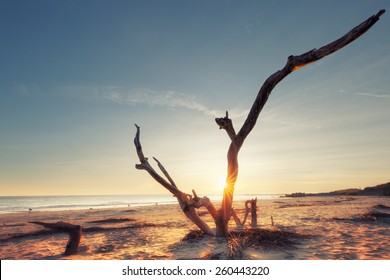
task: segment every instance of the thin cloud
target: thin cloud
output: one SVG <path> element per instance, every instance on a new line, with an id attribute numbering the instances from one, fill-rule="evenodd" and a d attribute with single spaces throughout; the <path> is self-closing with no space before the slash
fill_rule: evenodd
<path id="1" fill-rule="evenodd" d="M 87 86 L 69 85 L 71 86 L 65 86 L 59 87 L 55 89 L 55 94 L 71 98 L 75 98 L 91 100 L 98 99 L 109 99 L 113 101 L 115 100 L 115 95 L 116 93 L 119 103 L 119 97 L 122 90 L 119 86 L 97 86 L 95 87 Z"/>
<path id="2" fill-rule="evenodd" d="M 213 109 L 200 102 L 197 96 L 191 95 L 184 93 L 170 90 L 164 91 L 159 91 L 148 89 L 141 89 L 133 90 L 127 93 L 123 93 L 124 89 L 121 92 L 116 89 L 115 90 L 107 91 L 105 98 L 111 101 L 122 104 L 137 105 L 141 104 L 151 106 L 158 106 L 170 108 L 181 108 L 196 111 L 208 116 L 220 117 L 225 115 L 225 110 Z M 230 116 L 234 118 L 241 118 L 247 115 L 249 110 L 244 110 L 239 108 L 235 108 L 229 111 Z"/>
<path id="3" fill-rule="evenodd" d="M 62 93 L 66 93 L 67 96 L 83 98 L 104 99 L 119 104 L 125 104 L 131 106 L 141 105 L 152 106 L 150 107 L 156 106 L 175 109 L 185 109 L 199 112 L 207 116 L 218 117 L 224 117 L 226 109 L 214 109 L 202 103 L 197 96 L 181 92 L 170 90 L 165 90 L 139 89 L 129 90 L 122 87 L 116 86 L 86 87 L 82 86 L 70 86 L 62 88 Z M 319 128 L 319 125 L 312 125 L 305 122 L 292 121 L 278 117 L 277 114 L 269 114 L 262 117 L 260 121 L 277 124 L 282 126 Z M 230 118 L 236 121 L 243 121 L 248 115 L 250 108 L 243 108 L 239 105 L 237 105 L 231 109 L 227 108 Z"/>
<path id="4" fill-rule="evenodd" d="M 130 93 L 126 99 L 127 103 L 132 105 L 139 104 L 145 104 L 151 106 L 159 106 L 171 108 L 183 108 L 200 112 L 206 115 L 213 116 L 217 116 L 221 114 L 221 112 L 217 110 L 212 109 L 205 105 L 199 102 L 196 97 L 184 93 L 173 91 L 156 91 L 148 89 L 140 89 L 134 91 Z"/>
<path id="5" fill-rule="evenodd" d="M 390 95 L 382 94 L 365 93 L 362 92 L 359 92 L 355 93 L 351 93 L 355 95 L 366 96 L 378 98 L 390 98 Z"/>
<path id="6" fill-rule="evenodd" d="M 199 112 L 207 116 L 218 117 L 224 116 L 226 109 L 224 108 L 219 109 L 211 108 L 200 101 L 198 96 L 172 90 L 168 90 L 136 89 L 130 90 L 124 87 L 108 85 L 102 86 L 91 86 L 70 85 L 66 86 L 63 86 L 52 89 L 50 94 L 71 98 L 91 100 L 99 100 L 103 99 L 120 104 L 135 105 L 157 106 L 175 109 L 179 109 L 180 108 Z M 236 106 L 231 109 L 227 108 L 229 112 L 229 117 L 236 119 L 242 119 L 247 116 L 249 109 L 243 109 L 239 106 Z M 20 92 L 24 92 L 29 89 L 21 86 L 19 90 Z"/>

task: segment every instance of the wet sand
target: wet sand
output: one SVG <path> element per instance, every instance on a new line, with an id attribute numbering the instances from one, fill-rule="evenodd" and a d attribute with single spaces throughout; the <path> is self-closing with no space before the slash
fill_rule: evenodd
<path id="1" fill-rule="evenodd" d="M 258 223 L 260 230 L 250 237 L 242 235 L 239 230 L 229 242 L 212 237 L 195 234 L 188 236 L 196 227 L 186 218 L 177 205 L 155 205 L 151 206 L 50 212 L 31 212 L 0 215 L 0 259 L 108 259 L 112 260 L 135 259 L 226 259 L 230 258 L 249 259 L 323 259 L 328 260 L 351 259 L 390 259 L 390 198 L 382 197 L 338 197 L 318 197 L 284 198 L 258 201 Z M 83 234 L 78 255 L 63 256 L 68 234 L 54 232 L 32 223 L 33 221 L 50 222 L 55 223 L 59 221 L 82 225 Z M 235 202 L 234 206 L 240 218 L 244 215 L 244 202 Z M 212 218 L 204 210 L 200 210 L 202 217 L 213 227 Z M 239 254 L 231 254 L 231 246 L 234 242 L 240 249 Z M 231 230 L 235 229 L 234 221 L 231 221 Z M 272 226 L 271 215 L 274 223 Z"/>

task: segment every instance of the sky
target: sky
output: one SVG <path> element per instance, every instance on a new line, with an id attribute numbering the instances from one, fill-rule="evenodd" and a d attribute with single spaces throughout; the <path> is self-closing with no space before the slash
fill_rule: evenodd
<path id="1" fill-rule="evenodd" d="M 237 132 L 241 127 L 261 85 L 270 75 L 284 66 L 289 55 L 298 55 L 333 41 L 381 9 L 388 10 L 368 32 L 350 45 L 330 56 L 292 73 L 276 86 L 239 154 L 239 169 L 236 194 L 281 194 L 295 192 L 321 192 L 353 187 L 362 188 L 390 181 L 390 38 L 389 2 L 384 0 L 360 1 L 237 1 L 233 0 L 193 1 L 180 0 L 152 1 L 88 0 L 44 1 L 2 0 L 0 7 L 0 196 L 49 195 L 164 194 L 169 193 L 145 172 L 135 169 L 138 160 L 133 142 L 136 122 L 141 128 L 141 141 L 146 157 L 158 157 L 183 192 L 197 191 L 198 195 L 221 194 L 227 166 L 226 155 L 230 143 L 225 131 L 219 129 L 214 120 L 228 110 Z"/>

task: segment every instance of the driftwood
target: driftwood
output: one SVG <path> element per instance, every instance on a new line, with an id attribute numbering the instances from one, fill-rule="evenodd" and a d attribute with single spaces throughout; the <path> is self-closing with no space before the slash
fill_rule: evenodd
<path id="1" fill-rule="evenodd" d="M 52 229 L 52 230 L 61 232 L 65 232 L 69 234 L 69 239 L 67 243 L 64 255 L 68 255 L 77 254 L 80 242 L 82 235 L 82 228 L 80 225 L 76 225 L 68 223 L 61 222 L 53 223 L 48 223 L 36 221 L 37 222 L 31 222 L 31 223 L 43 226 L 46 228 Z"/>
<path id="2" fill-rule="evenodd" d="M 232 216 L 237 226 L 239 227 L 244 225 L 245 221 L 243 222 L 242 223 L 238 216 L 234 208 L 232 208 L 231 211 L 231 218 Z"/>
<path id="3" fill-rule="evenodd" d="M 257 197 L 254 199 L 253 199 L 245 201 L 245 211 L 244 218 L 242 223 L 233 207 L 231 210 L 231 217 L 233 217 L 234 221 L 235 221 L 236 225 L 240 227 L 245 225 L 247 219 L 249 215 L 250 212 L 251 214 L 251 221 L 250 226 L 253 228 L 257 228 Z"/>
<path id="4" fill-rule="evenodd" d="M 162 173 L 165 175 L 166 179 L 159 175 L 149 163 L 147 158 L 143 155 L 142 147 L 140 141 L 140 127 L 136 125 L 137 131 L 134 141 L 140 163 L 141 164 L 136 164 L 136 168 L 138 169 L 147 171 L 153 178 L 163 186 L 176 197 L 181 208 L 185 215 L 192 221 L 205 233 L 209 235 L 214 235 L 214 233 L 210 227 L 200 218 L 194 208 L 199 208 L 202 206 L 206 207 L 210 214 L 214 217 L 216 216 L 216 210 L 210 200 L 206 197 L 200 199 L 193 190 L 193 196 L 180 191 L 171 177 L 160 161 L 155 158 L 153 158 L 157 163 Z"/>
<path id="5" fill-rule="evenodd" d="M 244 219 L 243 224 L 245 224 L 246 220 L 250 211 L 251 215 L 251 227 L 256 228 L 257 226 L 257 197 L 256 199 L 248 200 L 245 203 L 246 212 L 245 215 Z"/>
<path id="6" fill-rule="evenodd" d="M 140 129 L 136 124 L 137 132 L 134 141 L 137 151 L 139 159 L 141 163 L 136 165 L 136 168 L 145 170 L 158 182 L 171 192 L 177 199 L 183 211 L 201 230 L 207 234 L 222 237 L 228 237 L 228 223 L 232 214 L 232 208 L 234 193 L 234 188 L 238 174 L 238 154 L 246 138 L 254 127 L 260 114 L 274 87 L 287 76 L 294 71 L 316 61 L 341 49 L 358 38 L 373 26 L 385 12 L 385 10 L 381 10 L 360 24 L 338 39 L 318 49 L 317 48 L 297 56 L 292 55 L 288 57 L 286 65 L 280 70 L 268 77 L 260 89 L 249 113 L 241 129 L 236 133 L 231 119 L 230 119 L 227 110 L 225 117 L 217 118 L 215 120 L 220 129 L 224 129 L 231 141 L 227 154 L 227 170 L 226 185 L 223 192 L 222 207 L 217 211 L 207 197 L 199 198 L 195 195 L 191 196 L 180 191 L 172 179 L 160 163 L 156 160 L 161 170 L 169 181 L 163 178 L 152 168 L 143 154 L 139 137 Z M 214 219 L 216 226 L 215 234 L 211 228 L 199 218 L 194 209 L 205 206 Z"/>

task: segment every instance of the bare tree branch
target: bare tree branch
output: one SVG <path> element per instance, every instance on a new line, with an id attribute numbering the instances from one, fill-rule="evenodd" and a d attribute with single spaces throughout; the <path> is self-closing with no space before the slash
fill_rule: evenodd
<path id="1" fill-rule="evenodd" d="M 191 195 L 186 194 L 180 191 L 169 174 L 161 163 L 155 158 L 154 158 L 158 165 L 160 169 L 167 178 L 169 182 L 168 182 L 156 172 L 153 168 L 149 163 L 147 158 L 144 156 L 140 140 L 140 127 L 137 125 L 135 125 L 137 129 L 136 135 L 134 139 L 134 143 L 136 148 L 138 157 L 140 161 L 140 164 L 136 164 L 136 168 L 147 171 L 155 180 L 163 186 L 174 195 L 177 199 L 181 208 L 186 216 L 191 220 L 204 232 L 209 235 L 215 236 L 215 234 L 212 230 L 198 215 L 194 209 L 203 206 L 205 206 L 208 210 L 213 212 L 212 215 L 215 215 L 216 211 L 210 200 L 202 199 L 200 204 L 198 198 L 194 200 Z"/>
<path id="2" fill-rule="evenodd" d="M 233 218 L 237 226 L 243 226 L 245 222 L 246 218 L 244 217 L 245 219 L 242 223 L 237 214 L 238 213 L 236 213 L 234 208 L 232 208 L 231 211 L 231 215 Z"/>
<path id="3" fill-rule="evenodd" d="M 221 118 L 216 118 L 215 120 L 218 125 L 219 125 L 220 129 L 225 129 L 228 135 L 232 142 L 235 142 L 236 140 L 236 133 L 233 126 L 232 121 L 229 117 L 228 115 L 228 111 L 226 111 L 226 116 Z"/>
<path id="4" fill-rule="evenodd" d="M 157 162 L 158 166 L 163 173 L 169 181 L 171 185 L 177 189 L 177 187 L 175 183 L 169 174 L 161 163 L 154 157 L 152 158 Z"/>
<path id="5" fill-rule="evenodd" d="M 140 128 L 139 126 L 135 124 L 135 125 L 137 129 L 136 135 L 134 139 L 134 143 L 137 151 L 138 157 L 140 161 L 140 164 L 136 164 L 136 168 L 138 169 L 147 171 L 155 180 L 163 186 L 174 195 L 177 197 L 184 196 L 185 194 L 178 190 L 178 188 L 173 184 L 171 184 L 158 174 L 149 163 L 147 158 L 145 157 L 143 153 L 142 148 L 140 141 Z M 157 161 L 159 164 L 159 166 L 163 166 L 162 165 Z M 166 172 L 164 167 L 161 168 Z"/>
<path id="6" fill-rule="evenodd" d="M 255 125 L 259 115 L 269 96 L 274 87 L 289 74 L 294 71 L 316 61 L 341 49 L 361 36 L 373 26 L 385 12 L 384 9 L 375 14 L 340 38 L 318 49 L 314 49 L 298 56 L 289 56 L 286 64 L 283 69 L 280 70 L 271 75 L 264 83 L 260 90 L 244 123 L 237 136 L 237 145 L 241 147 L 245 139 Z"/>

